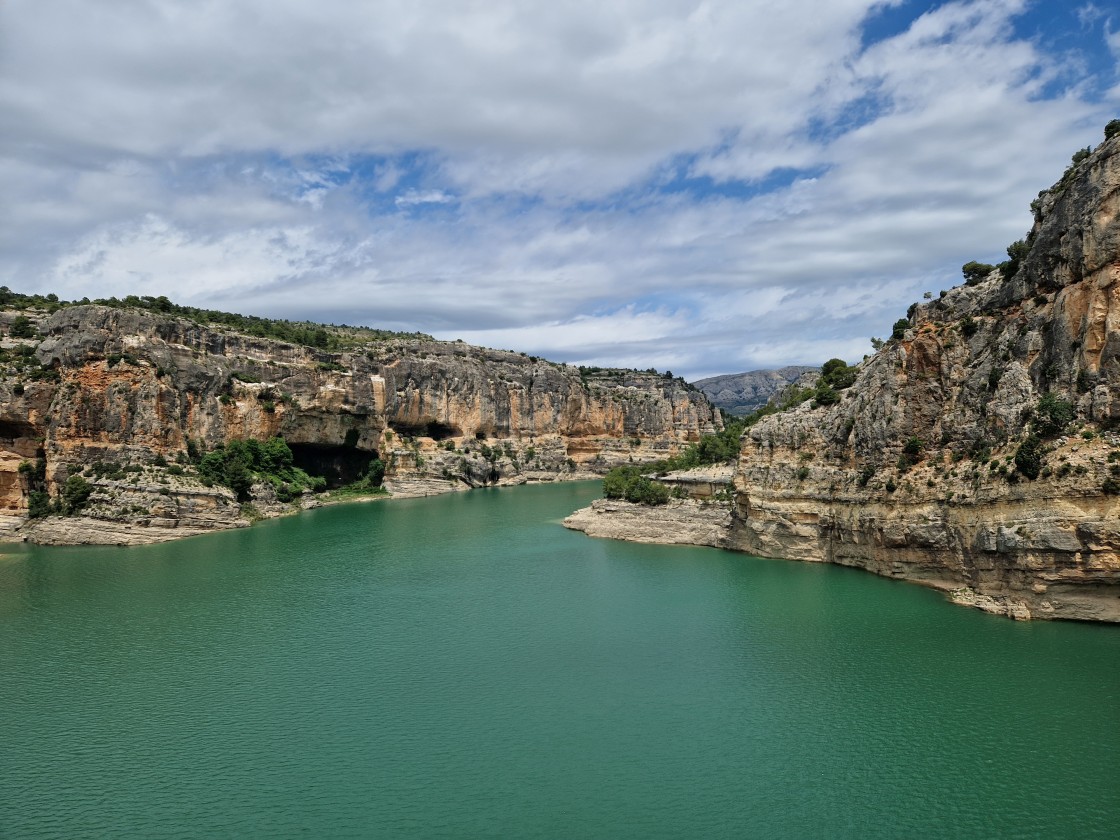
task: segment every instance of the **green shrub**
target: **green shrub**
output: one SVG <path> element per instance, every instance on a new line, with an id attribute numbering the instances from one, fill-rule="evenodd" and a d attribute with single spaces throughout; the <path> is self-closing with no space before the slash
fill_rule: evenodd
<path id="1" fill-rule="evenodd" d="M 1074 416 L 1074 408 L 1071 402 L 1049 391 L 1040 400 L 1035 409 L 1035 427 L 1038 434 L 1046 437 L 1058 434 L 1071 422 Z"/>
<path id="2" fill-rule="evenodd" d="M 14 338 L 34 338 L 36 334 L 36 330 L 32 321 L 25 315 L 20 314 L 14 318 L 9 330 L 10 336 Z"/>
<path id="3" fill-rule="evenodd" d="M 653 481 L 644 476 L 640 476 L 628 486 L 625 499 L 630 502 L 651 505 L 658 505 L 665 504 L 669 499 L 669 491 L 667 487 L 659 482 Z"/>
<path id="4" fill-rule="evenodd" d="M 840 401 L 840 395 L 836 390 L 826 384 L 823 384 L 818 386 L 813 395 L 813 403 L 814 407 L 832 405 Z"/>
<path id="5" fill-rule="evenodd" d="M 1120 133 L 1120 119 L 1113 119 L 1106 124 L 1104 131 L 1105 140 L 1109 140 L 1114 136 Z"/>
<path id="6" fill-rule="evenodd" d="M 250 499 L 252 485 L 258 480 L 267 480 L 275 487 L 280 483 L 289 484 L 291 493 L 297 494 L 306 489 L 317 491 L 325 489 L 325 480 L 320 477 L 312 477 L 294 465 L 292 452 L 282 437 L 274 437 L 262 442 L 254 439 L 231 441 L 226 445 L 205 454 L 198 459 L 197 466 L 200 478 L 204 484 L 221 484 L 233 490 L 241 502 Z"/>
<path id="7" fill-rule="evenodd" d="M 29 499 L 28 512 L 29 518 L 39 518 L 47 516 L 51 513 L 51 505 L 49 495 L 44 491 L 32 491 L 29 495 Z"/>
<path id="8" fill-rule="evenodd" d="M 1005 281 L 1011 280 L 1018 272 L 1022 261 L 1026 256 L 1029 251 L 1029 244 L 1023 240 L 1018 240 L 1007 247 L 1007 252 L 1009 259 L 1001 263 L 997 266 L 1000 270 L 1002 277 Z"/>
<path id="9" fill-rule="evenodd" d="M 1032 434 L 1025 439 L 1017 448 L 1014 458 L 1015 466 L 1019 473 L 1032 480 L 1038 477 L 1043 465 L 1044 450 L 1042 442 L 1037 436 Z"/>
<path id="10" fill-rule="evenodd" d="M 849 365 L 839 358 L 832 358 L 821 367 L 820 381 L 837 390 L 842 390 L 852 385 L 856 379 L 857 368 Z"/>
<path id="11" fill-rule="evenodd" d="M 894 324 L 892 328 L 892 340 L 901 340 L 904 336 L 910 325 L 908 319 L 904 318 L 899 318 Z"/>
<path id="12" fill-rule="evenodd" d="M 665 485 L 652 480 L 641 474 L 639 468 L 631 466 L 614 467 L 604 478 L 603 483 L 604 496 L 608 498 L 623 499 L 630 502 L 651 505 L 665 504 L 670 499 L 670 491 Z"/>
<path id="13" fill-rule="evenodd" d="M 67 515 L 73 515 L 79 512 L 87 503 L 94 489 L 92 484 L 79 475 L 72 475 L 66 480 L 60 495 L 60 507 L 62 512 Z"/>
<path id="14" fill-rule="evenodd" d="M 980 282 L 988 276 L 991 272 L 995 270 L 995 266 L 988 264 L 975 261 L 971 261 L 962 265 L 962 273 L 967 285 L 972 286 Z"/>

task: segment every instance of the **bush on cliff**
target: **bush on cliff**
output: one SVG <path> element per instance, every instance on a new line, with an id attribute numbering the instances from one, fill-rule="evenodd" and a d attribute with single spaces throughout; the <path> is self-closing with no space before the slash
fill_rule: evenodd
<path id="1" fill-rule="evenodd" d="M 36 334 L 36 330 L 32 322 L 27 316 L 19 315 L 13 321 L 10 327 L 10 336 L 14 338 L 33 338 Z"/>
<path id="2" fill-rule="evenodd" d="M 292 452 L 282 437 L 275 437 L 263 442 L 255 439 L 233 441 L 201 456 L 196 464 L 202 481 L 226 486 L 235 492 L 239 501 L 245 502 L 251 498 L 251 486 L 258 481 L 268 481 L 276 488 L 278 497 L 282 500 L 290 499 L 307 489 L 318 491 L 326 487 L 325 479 L 318 476 L 313 477 L 294 465 Z"/>
<path id="3" fill-rule="evenodd" d="M 93 485 L 80 475 L 71 475 L 66 481 L 60 494 L 59 504 L 60 512 L 66 515 L 74 515 L 80 512 L 88 501 L 93 491 Z"/>
<path id="4" fill-rule="evenodd" d="M 1040 399 L 1035 410 L 1035 428 L 1038 434 L 1044 437 L 1052 436 L 1061 433 L 1074 417 L 1074 408 L 1071 402 L 1049 391 Z"/>
<path id="5" fill-rule="evenodd" d="M 962 265 L 962 272 L 966 285 L 972 286 L 977 284 L 987 277 L 996 267 L 990 264 L 982 263 L 975 261 L 971 261 Z"/>
<path id="6" fill-rule="evenodd" d="M 1026 256 L 1029 251 L 1029 244 L 1024 240 L 1018 240 L 1007 247 L 1007 252 L 1009 259 L 1003 262 L 998 265 L 1002 277 L 1005 281 L 1010 280 L 1017 274 L 1022 261 Z"/>
<path id="7" fill-rule="evenodd" d="M 33 519 L 48 516 L 51 512 L 51 505 L 50 498 L 47 492 L 43 491 L 32 491 L 29 495 L 28 516 Z"/>
<path id="8" fill-rule="evenodd" d="M 1019 473 L 1032 480 L 1038 477 L 1042 469 L 1043 459 L 1045 452 L 1043 444 L 1040 438 L 1033 434 L 1024 439 L 1017 449 L 1014 458 L 1015 466 Z"/>
<path id="9" fill-rule="evenodd" d="M 821 367 L 820 382 L 836 390 L 842 390 L 848 388 L 854 383 L 857 373 L 857 367 L 849 366 L 843 359 L 833 358 L 828 361 Z"/>
<path id="10" fill-rule="evenodd" d="M 605 498 L 622 499 L 630 502 L 651 505 L 665 504 L 670 499 L 670 491 L 666 486 L 643 475 L 638 467 L 627 466 L 613 468 L 604 478 L 603 485 Z"/>

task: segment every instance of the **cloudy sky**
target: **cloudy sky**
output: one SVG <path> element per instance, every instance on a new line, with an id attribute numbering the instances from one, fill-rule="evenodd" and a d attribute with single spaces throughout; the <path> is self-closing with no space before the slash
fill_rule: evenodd
<path id="1" fill-rule="evenodd" d="M 272 316 L 417 330 L 576 363 L 658 367 L 690 378 L 839 356 L 855 362 L 921 294 L 955 285 L 965 260 L 995 261 L 1030 227 L 1029 201 L 1058 178 L 1075 149 L 1100 142 L 1104 123 L 1120 114 L 1120 11 L 1106 0 L 607 0 L 0 0 L 0 282 L 22 292 L 55 292 L 65 299 L 162 293 L 181 303 Z"/>

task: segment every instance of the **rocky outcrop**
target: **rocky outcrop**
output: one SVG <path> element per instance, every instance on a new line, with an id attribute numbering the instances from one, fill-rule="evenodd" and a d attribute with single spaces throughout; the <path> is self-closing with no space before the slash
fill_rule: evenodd
<path id="1" fill-rule="evenodd" d="M 997 270 L 976 285 L 959 287 L 911 309 L 909 330 L 862 365 L 856 381 L 834 406 L 814 409 L 810 403 L 762 420 L 745 435 L 735 480 L 737 504 L 730 545 L 764 556 L 835 562 L 952 591 L 955 601 L 1012 616 L 1120 621 L 1120 438 L 1114 431 L 1120 422 L 1120 137 L 1105 142 L 1034 203 L 1036 222 L 1027 240 L 1029 251 L 1012 278 Z"/>
<path id="2" fill-rule="evenodd" d="M 734 478 L 734 509 L 720 544 L 761 556 L 842 564 L 942 589 L 956 602 L 1012 617 L 1120 622 L 1120 136 L 1115 136 L 1072 166 L 1060 183 L 1034 201 L 1035 223 L 1016 260 L 976 281 L 911 308 L 907 331 L 860 365 L 856 379 L 831 406 L 809 400 L 791 410 L 763 418 L 744 435 Z M 616 503 L 599 503 L 571 520 L 594 535 L 650 537 L 657 529 L 632 524 L 637 513 Z M 663 532 L 666 542 L 685 525 L 676 521 Z"/>
<path id="3" fill-rule="evenodd" d="M 648 543 L 706 546 L 728 548 L 728 535 L 732 520 L 732 506 L 725 501 L 704 501 L 688 498 L 671 500 L 664 505 L 652 506 L 611 499 L 597 499 L 590 506 L 579 510 L 562 521 L 565 527 L 584 532 L 593 537 Z"/>
<path id="4" fill-rule="evenodd" d="M 715 465 L 676 471 L 657 475 L 657 480 L 674 490 L 674 497 L 664 505 L 637 504 L 616 499 L 596 499 L 591 506 L 577 511 L 563 521 L 564 527 L 585 532 L 590 536 L 649 543 L 695 545 L 728 548 L 733 519 L 732 490 L 733 468 L 729 465 Z"/>
<path id="5" fill-rule="evenodd" d="M 716 407 L 735 415 L 746 415 L 765 405 L 775 396 L 791 385 L 798 382 L 807 374 L 814 374 L 820 369 L 806 366 L 789 366 L 771 370 L 758 370 L 738 374 L 722 375 L 699 380 L 692 383 L 703 392 Z"/>
<path id="6" fill-rule="evenodd" d="M 54 311 L 1 312 L 0 379 L 0 529 L 41 541 L 144 541 L 244 524 L 245 518 L 295 509 L 305 502 L 280 503 L 268 485 L 253 487 L 251 508 L 237 502 L 227 488 L 204 486 L 188 456 L 240 439 L 285 438 L 299 465 L 339 486 L 358 477 L 376 457 L 385 463 L 385 485 L 409 496 L 480 486 L 597 475 L 614 464 L 657 460 L 721 426 L 718 414 L 698 391 L 672 377 L 634 371 L 578 369 L 515 353 L 409 336 L 350 342 L 346 352 L 331 353 L 141 310 L 91 306 L 65 306 Z M 29 500 L 34 490 L 56 499 L 68 478 L 83 471 L 95 489 L 83 512 L 90 522 L 53 516 L 26 526 Z M 32 319 L 36 338 L 12 337 L 12 327 L 21 316 Z M 131 470 L 111 480 L 90 468 L 100 463 Z"/>

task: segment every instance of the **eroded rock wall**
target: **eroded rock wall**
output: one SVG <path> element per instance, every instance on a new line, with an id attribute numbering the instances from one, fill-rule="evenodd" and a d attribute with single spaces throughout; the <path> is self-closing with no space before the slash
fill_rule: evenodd
<path id="1" fill-rule="evenodd" d="M 950 590 L 958 601 L 1014 616 L 1120 621 L 1120 506 L 1114 482 L 1120 465 L 1120 243 L 1120 136 L 1104 143 L 1034 204 L 1036 219 L 1028 240 L 1030 249 L 1015 277 L 1006 280 L 997 271 L 976 285 L 959 287 L 913 309 L 910 329 L 862 365 L 856 381 L 834 406 L 814 408 L 809 404 L 762 420 L 745 435 L 735 480 L 737 503 L 730 545 L 759 555 L 841 563 Z M 1046 393 L 1074 404 L 1075 420 L 1060 434 L 1043 435 L 1043 468 L 1033 480 L 1015 466 L 1015 453 L 1039 424 L 1031 418 Z"/>
<path id="2" fill-rule="evenodd" d="M 515 353 L 477 348 L 462 343 L 405 338 L 371 342 L 334 354 L 143 311 L 72 305 L 52 313 L 30 312 L 39 334 L 34 340 L 9 337 L 16 312 L 0 313 L 6 364 L 0 386 L 0 525 L 10 530 L 23 526 L 32 489 L 39 487 L 55 497 L 69 476 L 96 462 L 145 466 L 156 471 L 121 488 L 98 478 L 92 507 L 115 534 L 122 522 L 150 535 L 180 527 L 193 531 L 238 524 L 238 510 L 229 491 L 192 485 L 189 466 L 183 475 L 165 475 L 162 468 L 184 460 L 190 441 L 204 451 L 237 439 L 283 437 L 297 454 L 322 464 L 336 458 L 339 476 L 349 454 L 385 461 L 387 486 L 420 492 L 596 474 L 619 462 L 646 461 L 664 456 L 722 426 L 718 414 L 701 394 L 678 379 L 631 371 L 584 371 Z M 275 510 L 265 486 L 255 491 L 258 513 Z M 42 464 L 43 475 L 37 479 L 27 465 Z M 154 482 L 146 500 L 133 496 Z"/>

